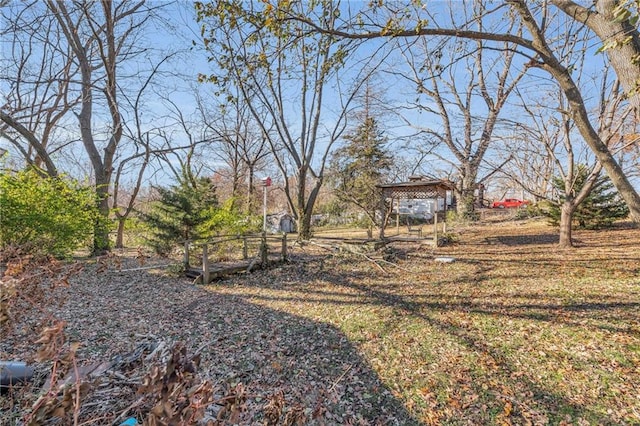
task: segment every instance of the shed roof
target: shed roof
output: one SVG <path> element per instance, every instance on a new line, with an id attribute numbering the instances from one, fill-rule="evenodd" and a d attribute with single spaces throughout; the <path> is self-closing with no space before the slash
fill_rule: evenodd
<path id="1" fill-rule="evenodd" d="M 412 176 L 408 182 L 402 182 L 387 184 L 377 185 L 382 191 L 384 198 L 424 199 L 442 198 L 446 197 L 446 192 L 454 189 L 453 183 L 448 180 L 431 180 Z"/>

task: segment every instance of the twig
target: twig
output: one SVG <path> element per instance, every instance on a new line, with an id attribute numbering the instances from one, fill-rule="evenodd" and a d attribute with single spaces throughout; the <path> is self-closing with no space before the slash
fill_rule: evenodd
<path id="1" fill-rule="evenodd" d="M 141 267 L 126 269 L 120 269 L 116 271 L 118 272 L 129 272 L 154 269 L 166 268 L 171 266 L 173 264 L 164 264 L 162 265 L 158 265 Z"/>
<path id="2" fill-rule="evenodd" d="M 203 344 L 198 348 L 194 351 L 193 356 L 197 356 L 199 354 L 206 348 L 212 344 L 213 342 L 210 341 Z"/>
<path id="3" fill-rule="evenodd" d="M 342 374 L 332 385 L 329 390 L 329 392 L 332 392 L 340 381 L 342 380 L 347 373 L 353 366 L 353 364 L 350 364 L 345 370 Z"/>
<path id="4" fill-rule="evenodd" d="M 308 244 L 310 244 L 316 246 L 331 252 L 332 252 L 338 249 L 336 248 L 338 247 L 330 245 L 322 244 L 309 240 L 305 242 Z"/>
<path id="5" fill-rule="evenodd" d="M 371 262 L 379 268 L 383 273 L 388 274 L 388 272 L 379 264 L 378 263 L 376 259 L 371 258 L 365 254 L 361 253 L 355 253 L 363 256 L 363 257 Z"/>
<path id="6" fill-rule="evenodd" d="M 142 396 L 123 411 L 119 416 L 114 419 L 113 424 L 119 423 L 117 422 L 122 419 L 126 416 L 128 412 L 134 408 L 135 408 L 144 402 L 146 398 L 146 396 Z"/>
<path id="7" fill-rule="evenodd" d="M 80 381 L 81 383 L 80 377 L 77 366 L 77 362 L 75 357 L 75 353 L 73 353 L 72 358 L 74 373 L 76 380 L 75 386 L 76 388 L 75 396 L 74 417 L 74 426 L 78 426 L 78 422 L 80 410 Z"/>
<path id="8" fill-rule="evenodd" d="M 410 273 L 414 272 L 405 268 L 401 267 L 395 263 L 387 261 L 383 259 L 378 259 L 377 261 L 383 262 L 393 266 L 403 271 Z"/>
<path id="9" fill-rule="evenodd" d="M 89 424 L 98 422 L 106 419 L 111 418 L 111 415 L 106 415 L 104 416 L 90 419 L 79 424 L 78 426 L 84 426 Z M 83 406 L 86 408 L 87 406 L 88 405 Z"/>

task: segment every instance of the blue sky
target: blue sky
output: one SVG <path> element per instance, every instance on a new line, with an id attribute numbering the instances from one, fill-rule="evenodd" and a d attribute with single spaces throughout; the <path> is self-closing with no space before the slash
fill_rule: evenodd
<path id="1" fill-rule="evenodd" d="M 196 81 L 198 73 L 207 73 L 213 71 L 205 53 L 199 44 L 192 46 L 191 40 L 200 41 L 199 24 L 195 22 L 195 13 L 191 2 L 179 0 L 168 4 L 162 11 L 167 21 L 164 25 L 148 32 L 145 37 L 150 43 L 149 57 L 122 68 L 122 72 L 141 70 L 140 75 L 144 77 L 147 69 L 165 52 L 175 50 L 182 51 L 165 65 L 164 72 L 160 77 L 163 84 L 159 90 L 158 96 L 150 98 L 147 102 L 152 111 L 148 113 L 158 115 L 149 125 L 156 125 L 166 113 L 166 105 L 160 98 L 167 95 L 186 116 L 195 119 L 193 88 L 210 93 L 216 89 L 210 84 L 199 85 Z M 405 81 L 390 74 L 393 66 L 388 66 L 378 77 L 378 87 L 392 108 L 403 111 L 407 120 L 422 127 L 438 128 L 439 122 L 437 117 L 409 111 L 403 108 L 416 97 L 415 87 Z M 404 144 L 402 137 L 416 133 L 415 129 L 390 115 L 385 115 L 381 123 L 392 141 L 397 140 Z M 530 70 L 529 75 L 522 83 L 521 88 L 534 94 L 540 93 L 542 87 L 552 87 L 546 74 L 538 70 Z M 428 1 L 429 10 L 442 21 L 437 23 L 445 25 L 448 19 L 447 9 L 448 1 Z M 597 72 L 601 67 L 602 56 L 594 53 L 599 46 L 595 43 L 585 55 L 588 72 Z M 360 58 L 369 56 L 386 41 L 378 40 L 368 42 L 359 48 L 357 54 Z M 502 115 L 511 119 L 521 117 L 519 109 L 514 105 L 510 105 Z M 432 170 L 446 170 L 449 166 L 434 159 L 428 167 Z M 592 99 L 598 94 L 591 90 L 584 91 L 586 100 Z M 332 119 L 331 114 L 326 114 L 324 123 L 330 126 Z M 350 2 L 350 6 L 360 7 L 366 2 Z M 342 77 L 350 78 L 350 70 L 342 71 Z M 463 82 L 466 76 L 462 70 L 457 74 Z M 296 106 L 292 104 L 292 121 L 296 118 L 295 110 Z M 397 55 L 394 59 L 399 67 L 402 61 Z M 328 98 L 337 98 L 329 93 Z M 329 104 L 328 112 L 334 107 Z M 446 152 L 442 151 L 442 156 L 446 156 Z M 422 102 L 428 102 L 424 97 Z"/>

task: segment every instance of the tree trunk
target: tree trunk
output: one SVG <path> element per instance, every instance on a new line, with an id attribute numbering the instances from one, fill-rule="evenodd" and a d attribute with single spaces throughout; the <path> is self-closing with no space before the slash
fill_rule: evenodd
<path id="1" fill-rule="evenodd" d="M 628 179 L 622 168 L 615 159 L 612 153 L 600 138 L 589 122 L 584 105 L 578 92 L 565 91 L 574 112 L 573 117 L 577 127 L 594 154 L 596 158 L 602 165 L 614 185 L 629 208 L 631 218 L 636 224 L 640 222 L 640 196 Z M 575 95 L 579 96 L 579 100 L 575 99 Z"/>
<path id="2" fill-rule="evenodd" d="M 610 42 L 619 42 L 617 46 L 608 48 L 604 50 L 615 70 L 617 76 L 625 90 L 630 95 L 629 99 L 635 110 L 636 117 L 640 117 L 640 91 L 638 91 L 638 85 L 640 81 L 640 68 L 634 60 L 640 53 L 640 36 L 637 26 L 631 25 L 629 20 L 618 20 L 614 15 L 614 11 L 620 2 L 616 0 L 598 0 L 594 2 L 595 8 L 586 7 L 574 1 L 566 0 L 552 0 L 552 3 L 573 19 L 581 22 L 594 31 L 603 43 Z"/>
<path id="3" fill-rule="evenodd" d="M 572 225 L 573 215 L 575 211 L 576 207 L 575 203 L 571 200 L 566 200 L 561 207 L 560 231 L 559 242 L 559 247 L 564 248 L 568 248 L 573 247 L 572 234 Z"/>
<path id="4" fill-rule="evenodd" d="M 120 249 L 124 248 L 124 231 L 126 219 L 125 217 L 118 217 L 117 220 L 117 230 L 116 237 L 115 248 Z"/>
<path id="5" fill-rule="evenodd" d="M 299 240 L 309 240 L 311 237 L 311 214 L 308 214 L 306 211 L 302 210 L 299 216 L 298 221 L 298 236 Z"/>
<path id="6" fill-rule="evenodd" d="M 457 198 L 456 212 L 457 212 L 459 218 L 466 220 L 472 220 L 474 216 L 474 201 L 473 190 L 467 190 L 463 190 L 458 193 Z"/>
<path id="7" fill-rule="evenodd" d="M 456 210 L 459 218 L 463 220 L 475 220 L 475 205 L 474 207 L 475 198 L 474 194 L 475 190 L 475 179 L 477 172 L 473 170 L 472 165 L 468 164 L 464 166 L 464 175 L 461 179 L 458 186 L 456 195 L 457 199 Z"/>
<path id="8" fill-rule="evenodd" d="M 108 199 L 109 201 L 109 191 L 108 184 L 104 183 L 100 184 L 97 184 L 96 189 L 98 199 L 97 204 L 99 216 L 96 221 L 96 224 L 94 230 L 94 238 L 92 254 L 95 256 L 103 255 L 109 252 L 110 248 L 109 235 L 109 217 L 110 209 Z"/>
<path id="9" fill-rule="evenodd" d="M 255 195 L 254 186 L 254 175 L 255 173 L 253 165 L 249 165 L 248 172 L 247 192 L 246 213 L 250 215 L 254 213 L 255 200 L 254 199 Z"/>

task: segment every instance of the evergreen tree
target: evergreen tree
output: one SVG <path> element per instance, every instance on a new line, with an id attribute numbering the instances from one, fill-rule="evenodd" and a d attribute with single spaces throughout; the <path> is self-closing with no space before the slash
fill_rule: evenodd
<path id="1" fill-rule="evenodd" d="M 218 204 L 215 188 L 208 178 L 189 179 L 184 178 L 179 180 L 178 184 L 167 188 L 161 187 L 156 188 L 159 194 L 159 199 L 152 204 L 148 213 L 140 213 L 141 220 L 148 225 L 151 231 L 151 235 L 148 239 L 148 243 L 158 254 L 167 254 L 176 245 L 188 240 L 195 240 L 211 236 L 211 229 L 207 225 L 216 211 Z"/>
<path id="2" fill-rule="evenodd" d="M 579 228 L 588 229 L 597 229 L 611 226 L 615 220 L 624 218 L 628 216 L 629 210 L 623 199 L 619 196 L 618 192 L 614 190 L 614 186 L 606 175 L 602 175 L 597 179 L 593 189 L 587 197 L 577 208 L 573 216 L 573 221 Z M 551 225 L 557 226 L 560 222 L 561 210 L 560 208 L 566 197 L 564 193 L 564 182 L 561 177 L 557 176 L 552 179 L 553 186 L 560 194 L 559 201 L 552 203 L 549 209 L 546 213 L 549 219 Z M 578 165 L 575 177 L 574 192 L 578 192 L 584 185 L 589 173 L 588 167 L 582 165 Z"/>
<path id="3" fill-rule="evenodd" d="M 380 129 L 376 120 L 371 117 L 366 117 L 361 125 L 356 128 L 354 132 L 345 136 L 346 144 L 334 152 L 330 165 L 331 170 L 330 177 L 336 195 L 339 200 L 356 206 L 363 211 L 366 215 L 369 228 L 382 225 L 377 214 L 384 206 L 376 185 L 384 182 L 393 165 L 393 160 L 385 147 L 388 140 Z"/>

